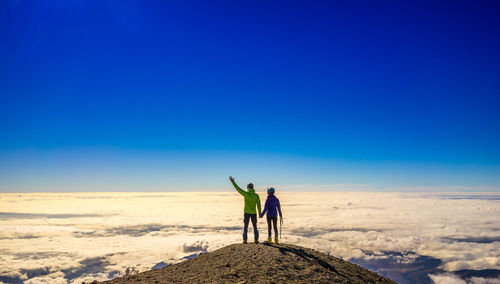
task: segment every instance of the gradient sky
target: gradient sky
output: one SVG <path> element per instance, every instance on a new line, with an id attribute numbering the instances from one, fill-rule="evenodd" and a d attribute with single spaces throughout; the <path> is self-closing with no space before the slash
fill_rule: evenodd
<path id="1" fill-rule="evenodd" d="M 234 174 L 243 184 L 250 180 L 258 185 L 331 184 L 360 184 L 382 189 L 414 187 L 433 187 L 437 189 L 458 186 L 499 191 L 500 184 L 500 1 L 315 1 L 121 1 L 9 1 L 0 2 L 0 192 L 44 191 L 78 191 L 231 190 L 226 177 Z"/>

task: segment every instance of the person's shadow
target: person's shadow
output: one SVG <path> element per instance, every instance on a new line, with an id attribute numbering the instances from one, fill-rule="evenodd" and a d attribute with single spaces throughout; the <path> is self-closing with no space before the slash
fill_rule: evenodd
<path id="1" fill-rule="evenodd" d="M 266 244 L 272 246 L 273 246 L 278 248 L 281 253 L 286 255 L 290 253 L 294 254 L 304 259 L 305 261 L 310 262 L 316 262 L 316 263 L 324 268 L 329 270 L 343 277 L 347 278 L 346 276 L 339 272 L 331 265 L 327 262 L 314 255 L 311 254 L 301 249 L 297 249 L 289 247 L 286 247 L 278 245 Z"/>

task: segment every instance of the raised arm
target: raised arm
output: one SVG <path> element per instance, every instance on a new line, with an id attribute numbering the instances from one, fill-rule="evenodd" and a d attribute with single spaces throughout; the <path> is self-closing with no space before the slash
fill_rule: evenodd
<path id="1" fill-rule="evenodd" d="M 231 175 L 229 178 L 234 187 L 242 196 L 246 196 L 246 192 L 239 187 L 235 182 L 234 178 Z"/>

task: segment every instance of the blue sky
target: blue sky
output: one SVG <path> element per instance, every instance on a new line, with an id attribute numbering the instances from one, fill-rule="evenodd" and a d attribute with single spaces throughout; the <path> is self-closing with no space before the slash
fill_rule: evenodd
<path id="1" fill-rule="evenodd" d="M 228 189 L 227 176 L 231 174 L 244 182 L 251 180 L 258 184 L 367 184 L 379 188 L 430 186 L 443 187 L 455 185 L 500 187 L 500 41 L 498 1 L 392 1 L 379 2 L 331 1 L 314 3 L 289 1 L 119 1 L 1 1 L 0 13 L 0 191 L 84 191 Z"/>

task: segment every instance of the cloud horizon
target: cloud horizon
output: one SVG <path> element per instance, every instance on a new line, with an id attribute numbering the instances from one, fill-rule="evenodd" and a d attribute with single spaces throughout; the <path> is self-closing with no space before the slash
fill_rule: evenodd
<path id="1" fill-rule="evenodd" d="M 124 274 L 126 269 L 141 271 L 180 261 L 202 251 L 210 251 L 241 240 L 241 218 L 243 201 L 236 192 L 141 193 L 46 193 L 0 194 L 0 259 L 4 264 L 0 269 L 0 281 L 25 281 L 29 283 L 78 283 L 82 281 L 103 280 Z M 282 241 L 309 247 L 356 263 L 402 283 L 409 283 L 417 278 L 440 283 L 452 277 L 466 281 L 496 279 L 495 273 L 500 271 L 500 229 L 496 221 L 500 214 L 499 193 L 480 194 L 462 193 L 302 192 L 278 192 L 285 218 Z M 261 218 L 258 227 L 264 237 L 266 229 Z M 413 271 L 407 275 L 396 271 Z"/>

